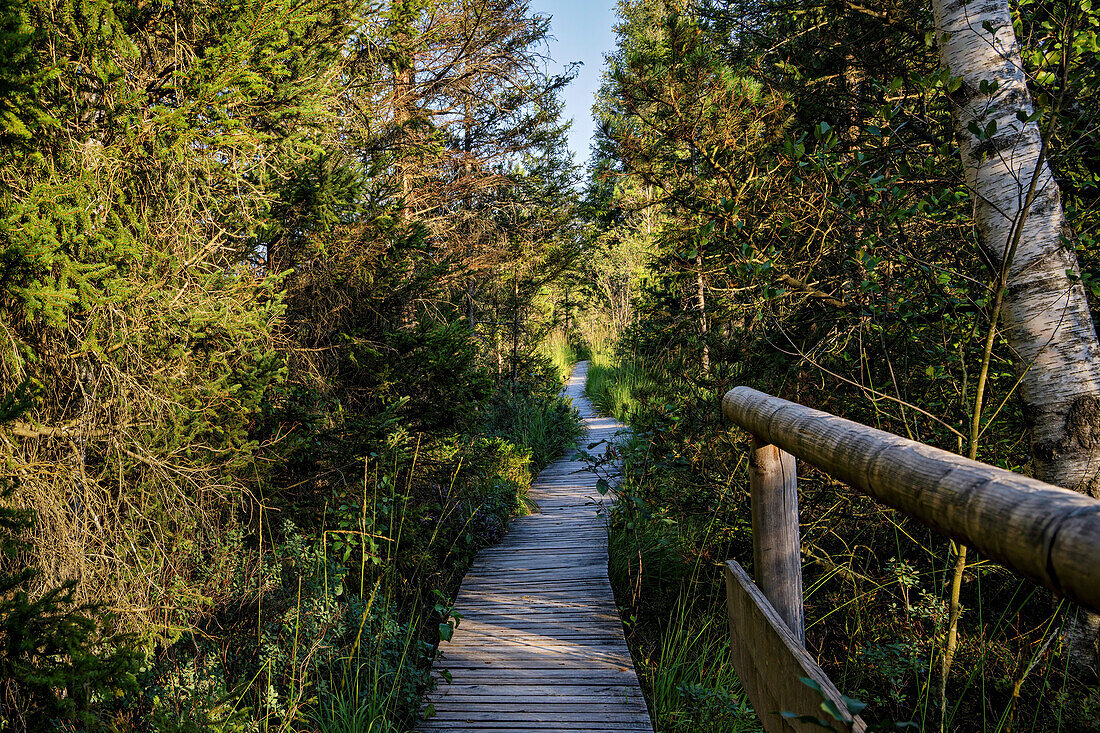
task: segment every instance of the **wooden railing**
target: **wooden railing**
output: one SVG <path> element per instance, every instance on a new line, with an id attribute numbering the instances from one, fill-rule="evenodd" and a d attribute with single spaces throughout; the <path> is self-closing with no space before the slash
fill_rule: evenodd
<path id="1" fill-rule="evenodd" d="M 726 565 L 727 598 L 735 665 L 750 698 L 767 731 L 813 730 L 790 714 L 809 715 L 833 722 L 821 709 L 822 696 L 844 714 L 845 708 L 841 695 L 804 648 L 804 623 L 795 457 L 887 505 L 904 512 L 946 536 L 962 542 L 1008 568 L 1093 611 L 1100 612 L 1100 502 L 1096 499 L 740 386 L 724 395 L 724 417 L 753 435 L 754 442 L 749 464 L 756 586 L 735 560 Z M 848 723 L 835 723 L 836 730 L 864 729 L 858 717 Z M 799 681 L 799 676 L 813 679 L 820 691 Z"/>

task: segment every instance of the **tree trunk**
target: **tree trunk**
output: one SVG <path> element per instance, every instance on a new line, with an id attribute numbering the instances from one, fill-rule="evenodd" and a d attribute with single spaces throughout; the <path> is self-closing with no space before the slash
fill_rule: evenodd
<path id="1" fill-rule="evenodd" d="M 512 315 L 513 319 L 512 326 L 512 352 L 511 375 L 511 381 L 515 384 L 517 377 L 520 321 L 518 299 L 519 292 L 518 283 L 518 269 L 513 271 L 513 278 L 512 305 L 513 311 Z"/>
<path id="2" fill-rule="evenodd" d="M 476 314 L 475 291 L 475 282 L 472 277 L 467 280 L 466 304 L 468 324 L 472 335 L 476 338 L 477 330 Z"/>
<path id="3" fill-rule="evenodd" d="M 501 308 L 499 294 L 498 292 L 494 297 L 492 337 L 493 341 L 493 348 L 495 359 L 495 373 L 496 383 L 500 381 L 503 368 L 503 352 L 502 339 L 500 329 Z"/>
<path id="4" fill-rule="evenodd" d="M 395 68 L 393 83 L 393 93 L 394 145 L 396 158 L 395 165 L 401 191 L 400 222 L 407 226 L 412 221 L 411 210 L 412 206 L 411 153 L 413 145 L 410 123 L 413 115 L 415 76 L 414 61 L 410 52 L 407 68 Z M 415 305 L 410 291 L 401 307 L 400 328 L 414 327 L 416 318 Z M 406 281 L 412 284 L 416 275 L 417 265 L 415 252 L 410 252 L 406 270 Z M 395 37 L 395 44 L 402 49 L 408 49 L 413 43 L 409 33 L 403 31 Z M 407 230 L 402 233 L 408 237 Z"/>
<path id="5" fill-rule="evenodd" d="M 463 149 L 464 153 L 463 172 L 466 179 L 463 185 L 469 186 L 473 170 L 472 159 L 472 123 L 468 102 L 463 102 Z M 475 288 L 473 276 L 467 278 L 467 316 L 471 333 L 476 335 L 475 309 L 474 294 Z M 476 244 L 473 233 L 467 220 L 464 228 L 467 240 L 467 258 L 472 262 L 475 256 L 474 248 Z M 465 216 L 470 218 L 473 214 L 473 197 L 468 193 L 464 198 Z"/>
<path id="6" fill-rule="evenodd" d="M 701 244 L 696 255 L 696 278 L 697 292 L 698 324 L 702 345 L 701 362 L 702 374 L 709 375 L 710 370 L 710 359 L 708 339 L 708 327 L 706 313 L 706 308 L 704 270 L 704 265 Z"/>
<path id="7" fill-rule="evenodd" d="M 1074 252 L 1065 246 L 1063 237 L 1072 236 L 1065 219 L 1059 189 L 1046 162 L 1046 150 L 1038 122 L 1022 122 L 1018 117 L 1030 119 L 1033 110 L 1007 0 L 976 2 L 933 0 L 941 62 L 961 84 L 951 95 L 953 114 L 968 186 L 971 190 L 979 241 L 997 275 L 994 288 L 1005 285 L 1002 306 L 1006 338 L 1013 351 L 1016 370 L 1021 374 L 1020 393 L 1031 426 L 1031 454 L 1037 478 L 1100 498 L 1100 348 Z M 1067 634 L 1075 661 L 1096 663 L 1098 617 L 1082 612 Z"/>
<path id="8" fill-rule="evenodd" d="M 1074 252 L 1063 244 L 1062 236 L 1069 234 L 1057 185 L 1046 162 L 1038 122 L 1020 123 L 1017 113 L 1030 117 L 1033 112 L 1007 0 L 962 3 L 951 0 L 933 0 L 942 63 L 963 83 L 952 95 L 955 123 L 968 183 L 972 193 L 979 240 L 995 269 L 1005 269 L 1007 286 L 1003 306 L 1006 337 L 1014 353 L 1017 370 L 1024 375 L 1019 390 L 1032 426 L 1031 447 L 1037 478 L 1100 498 L 1100 350 Z M 995 120 L 996 130 L 986 136 L 984 132 Z M 977 136 L 970 129 L 974 123 L 984 134 Z"/>

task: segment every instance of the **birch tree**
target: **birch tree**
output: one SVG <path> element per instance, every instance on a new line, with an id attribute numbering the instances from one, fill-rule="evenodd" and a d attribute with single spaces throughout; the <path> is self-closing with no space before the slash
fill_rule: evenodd
<path id="1" fill-rule="evenodd" d="M 1031 427 L 1031 455 L 1036 476 L 1048 482 L 1100 497 L 1100 349 L 1063 209 L 1060 191 L 1047 162 L 1050 127 L 1042 128 L 1032 102 L 1007 0 L 968 2 L 932 0 L 941 61 L 949 73 L 953 115 L 980 244 L 995 273 L 985 361 L 978 383 L 971 437 L 973 458 L 982 414 L 982 391 L 998 321 L 1003 319 L 1005 336 L 1013 352 L 1021 396 Z M 1096 662 L 1100 617 L 1086 613 L 1069 625 L 1071 653 L 1078 665 L 1091 666 Z M 954 649 L 955 625 L 959 616 L 959 584 L 966 560 L 965 548 L 960 548 L 952 591 L 950 630 L 944 661 L 945 679 Z M 1060 65 L 1064 76 L 1068 61 L 1064 50 Z"/>
<path id="2" fill-rule="evenodd" d="M 992 2 L 952 2 L 933 0 L 941 61 L 950 74 L 955 125 L 973 203 L 978 239 L 996 274 L 992 320 L 1003 319 L 1005 336 L 1014 353 L 1021 397 L 1032 426 L 1031 445 L 1036 476 L 1051 483 L 1100 497 L 1100 349 L 1063 210 L 1059 188 L 1047 163 L 1048 143 L 1032 104 L 1007 0 Z"/>

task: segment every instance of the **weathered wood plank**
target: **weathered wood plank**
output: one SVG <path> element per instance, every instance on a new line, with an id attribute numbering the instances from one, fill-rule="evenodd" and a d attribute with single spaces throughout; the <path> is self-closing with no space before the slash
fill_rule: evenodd
<path id="1" fill-rule="evenodd" d="M 845 712 L 845 707 L 839 692 L 739 564 L 728 560 L 725 569 L 728 613 L 735 669 L 767 733 L 806 733 L 820 731 L 820 727 L 784 718 L 781 713 L 790 712 L 800 715 L 809 715 L 832 722 L 821 709 L 822 696 L 799 680 L 804 677 L 814 680 L 821 688 L 824 695 Z M 836 722 L 834 728 L 837 732 L 852 730 L 859 733 L 865 730 L 864 722 L 857 717 L 851 729 Z"/>
<path id="2" fill-rule="evenodd" d="M 589 686 L 562 684 L 558 685 L 509 684 L 489 685 L 462 685 L 456 683 L 448 686 L 439 694 L 439 699 L 458 700 L 525 700 L 528 695 L 546 697 L 546 704 L 558 704 L 558 699 L 564 699 L 567 704 L 574 700 L 581 701 L 593 701 L 609 699 L 621 700 L 634 705 L 645 706 L 645 699 L 632 697 L 622 688 L 610 685 L 593 685 Z"/>
<path id="3" fill-rule="evenodd" d="M 604 733 L 652 731 L 652 725 L 625 640 L 607 573 L 607 535 L 605 521 L 595 510 L 595 477 L 580 470 L 568 457 L 549 466 L 532 485 L 530 495 L 540 508 L 536 514 L 515 519 L 501 544 L 481 552 L 464 579 L 455 605 L 462 618 L 450 642 L 441 643 L 433 674 L 439 683 L 427 701 L 436 714 L 420 724 L 420 730 L 457 733 L 479 731 L 600 731 Z M 596 418 L 582 396 L 584 368 L 577 368 L 568 390 L 589 426 L 591 440 L 608 439 L 619 427 L 615 422 Z"/>
<path id="4" fill-rule="evenodd" d="M 500 720 L 469 720 L 457 719 L 437 720 L 433 718 L 421 723 L 421 730 L 445 730 L 449 731 L 470 730 L 577 730 L 610 732 L 615 731 L 654 731 L 650 722 L 623 721 L 609 721 L 602 723 L 591 721 L 566 721 L 526 720 L 522 721 Z"/>
<path id="5" fill-rule="evenodd" d="M 754 567 L 758 585 L 801 644 L 805 639 L 800 537 L 798 513 L 798 493 L 795 457 L 774 445 L 762 443 L 758 439 L 750 454 L 749 466 Z"/>

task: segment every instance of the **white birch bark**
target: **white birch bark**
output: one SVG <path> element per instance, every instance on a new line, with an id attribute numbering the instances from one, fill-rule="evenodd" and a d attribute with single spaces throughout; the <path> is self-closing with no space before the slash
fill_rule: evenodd
<path id="1" fill-rule="evenodd" d="M 950 96 L 980 242 L 996 270 L 1009 258 L 1003 309 L 1004 333 L 1014 353 L 1016 368 L 1022 375 L 1021 396 L 1032 427 L 1031 446 L 1036 477 L 1048 482 L 1100 497 L 1100 350 L 1074 252 L 1065 246 L 1063 237 L 1071 237 L 1064 215 L 1058 186 L 1041 155 L 1041 132 L 1037 122 L 1021 123 L 1016 113 L 1030 117 L 1033 110 L 1007 0 L 933 0 L 941 62 L 962 83 Z M 970 128 L 973 122 L 984 132 L 993 120 L 997 130 L 987 137 L 975 135 Z M 1023 219 L 1021 232 L 1014 231 Z"/>

